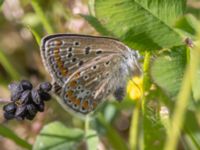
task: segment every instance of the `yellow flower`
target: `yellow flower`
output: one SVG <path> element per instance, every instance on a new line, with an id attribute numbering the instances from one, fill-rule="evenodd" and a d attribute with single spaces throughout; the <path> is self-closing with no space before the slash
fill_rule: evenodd
<path id="1" fill-rule="evenodd" d="M 143 82 L 142 77 L 133 77 L 131 81 L 130 79 L 128 82 L 127 89 L 127 91 L 129 98 L 133 100 L 137 100 L 141 98 L 143 94 L 142 88 L 142 84 Z"/>

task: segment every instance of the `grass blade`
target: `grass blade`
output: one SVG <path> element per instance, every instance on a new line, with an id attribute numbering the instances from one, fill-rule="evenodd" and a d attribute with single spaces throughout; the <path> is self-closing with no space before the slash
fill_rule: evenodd
<path id="1" fill-rule="evenodd" d="M 119 135 L 106 121 L 102 115 L 99 115 L 98 118 L 98 120 L 102 126 L 106 129 L 106 135 L 109 141 L 113 148 L 113 149 L 122 150 L 128 150 L 127 144 L 125 142 Z"/>
<path id="2" fill-rule="evenodd" d="M 49 34 L 55 33 L 54 32 L 54 31 L 51 25 L 50 24 L 49 20 L 47 19 L 44 13 L 37 0 L 31 0 L 31 4 L 36 13 L 40 19 L 45 29 L 48 33 Z"/>
<path id="3" fill-rule="evenodd" d="M 3 50 L 0 50 L 0 62 L 9 75 L 13 80 L 17 80 L 21 77 L 20 76 L 17 71 L 12 65 L 9 61 L 5 54 L 4 55 Z"/>
<path id="4" fill-rule="evenodd" d="M 0 124 L 0 135 L 1 135 L 12 140 L 13 141 L 18 145 L 29 150 L 33 149 L 32 148 L 32 145 L 27 142 L 26 141 L 22 139 L 11 130 L 3 125 Z"/>

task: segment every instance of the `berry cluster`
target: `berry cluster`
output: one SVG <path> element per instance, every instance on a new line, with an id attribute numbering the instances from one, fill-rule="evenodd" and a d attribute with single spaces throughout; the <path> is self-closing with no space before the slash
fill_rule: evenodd
<path id="1" fill-rule="evenodd" d="M 16 118 L 16 119 L 20 120 L 29 119 L 27 120 L 32 120 L 36 115 L 38 111 L 41 112 L 45 111 L 44 110 L 44 105 L 45 107 L 44 101 L 47 101 L 51 99 L 51 97 L 49 93 L 47 93 L 51 90 L 52 86 L 49 82 L 45 82 L 40 84 L 38 89 L 33 89 L 33 88 L 32 84 L 28 81 L 27 80 L 23 80 L 18 83 L 13 83 L 8 86 L 8 87 L 11 92 L 11 102 L 7 104 L 3 107 L 4 112 L 4 116 L 7 120 Z"/>

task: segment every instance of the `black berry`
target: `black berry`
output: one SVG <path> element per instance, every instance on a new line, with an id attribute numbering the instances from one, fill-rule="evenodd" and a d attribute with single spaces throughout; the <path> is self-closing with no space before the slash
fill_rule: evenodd
<path id="1" fill-rule="evenodd" d="M 48 82 L 43 82 L 42 84 L 41 82 L 39 89 L 42 91 L 48 92 L 52 89 L 52 85 Z"/>
<path id="2" fill-rule="evenodd" d="M 15 113 L 15 117 L 22 117 L 23 118 L 26 113 L 26 105 L 19 105 L 17 108 L 16 112 Z"/>
<path id="3" fill-rule="evenodd" d="M 22 80 L 20 83 L 22 86 L 24 90 L 31 90 L 33 86 L 32 85 L 28 80 Z"/>
<path id="4" fill-rule="evenodd" d="M 34 103 L 36 104 L 40 104 L 41 102 L 41 100 L 38 90 L 33 89 L 31 92 L 31 96 Z"/>
<path id="5" fill-rule="evenodd" d="M 37 110 L 41 112 L 43 112 L 45 107 L 45 105 L 43 101 L 38 105 L 36 105 Z"/>
<path id="6" fill-rule="evenodd" d="M 8 113 L 13 113 L 14 114 L 16 110 L 17 107 L 15 103 L 13 102 L 8 104 L 4 106 L 3 105 L 3 110 Z"/>
<path id="7" fill-rule="evenodd" d="M 9 84 L 8 88 L 10 89 L 11 93 L 11 101 L 16 101 L 20 98 L 23 91 L 22 85 L 17 83 L 11 83 L 13 84 Z"/>
<path id="8" fill-rule="evenodd" d="M 35 116 L 36 112 L 37 114 L 37 109 L 35 105 L 33 104 L 29 104 L 25 107 L 27 107 L 27 110 L 30 115 Z"/>
<path id="9" fill-rule="evenodd" d="M 47 101 L 51 99 L 51 95 L 48 92 L 52 89 L 52 85 L 48 82 L 44 82 L 40 84 L 38 89 L 33 89 L 32 83 L 27 80 L 23 80 L 18 83 L 13 83 L 8 86 L 11 92 L 11 101 L 13 101 L 4 106 L 3 105 L 4 114 L 4 118 L 8 120 L 13 119 L 22 120 L 26 119 L 31 120 L 33 120 L 36 115 L 38 111 L 43 112 L 45 107 L 45 105 L 44 101 Z"/>
<path id="10" fill-rule="evenodd" d="M 29 90 L 25 90 L 27 91 L 24 91 L 21 95 L 20 101 L 22 104 L 26 104 L 31 101 L 31 92 Z"/>
<path id="11" fill-rule="evenodd" d="M 45 101 L 47 101 L 51 99 L 51 95 L 49 93 L 43 92 L 38 93 L 40 94 L 40 98 Z"/>
<path id="12" fill-rule="evenodd" d="M 4 113 L 4 118 L 8 120 L 15 118 L 15 115 L 11 113 L 5 112 Z"/>

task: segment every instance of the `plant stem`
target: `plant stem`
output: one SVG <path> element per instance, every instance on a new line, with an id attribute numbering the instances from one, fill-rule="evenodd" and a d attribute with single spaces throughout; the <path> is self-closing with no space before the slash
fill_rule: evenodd
<path id="1" fill-rule="evenodd" d="M 142 105 L 143 115 L 145 115 L 147 101 L 146 96 L 148 95 L 150 86 L 150 78 L 149 74 L 150 64 L 150 59 L 151 57 L 150 52 L 147 51 L 145 54 L 143 69 L 143 92 Z"/>
<path id="2" fill-rule="evenodd" d="M 49 21 L 46 17 L 42 9 L 37 1 L 38 0 L 31 0 L 31 4 L 37 15 L 40 19 L 44 27 L 48 34 L 50 34 L 54 33 L 54 31 L 52 27 L 49 22 Z"/>
<path id="3" fill-rule="evenodd" d="M 149 127 L 150 122 L 148 116 L 149 116 L 148 111 L 148 105 L 147 107 L 148 101 L 147 103 L 148 99 L 149 91 L 151 82 L 150 81 L 149 68 L 150 70 L 150 62 L 151 56 L 150 52 L 146 51 L 145 54 L 143 69 L 143 92 L 142 105 L 143 121 L 143 145 L 142 145 L 144 149 L 147 149 L 148 137 L 147 139 L 148 135 L 149 134 L 145 134 L 148 133 Z"/>
<path id="4" fill-rule="evenodd" d="M 134 108 L 132 115 L 131 122 L 131 126 L 129 135 L 129 139 L 130 149 L 132 150 L 136 150 L 137 148 L 137 144 L 139 140 L 138 139 L 139 123 L 140 110 L 140 106 L 141 104 L 139 100 L 138 101 L 135 107 Z"/>
<path id="5" fill-rule="evenodd" d="M 90 120 L 90 116 L 88 114 L 85 119 L 85 125 L 84 123 L 85 127 L 85 133 L 87 133 L 90 127 L 89 128 Z"/>
<path id="6" fill-rule="evenodd" d="M 187 68 L 183 79 L 181 88 L 178 96 L 176 105 L 171 121 L 171 125 L 168 131 L 168 135 L 167 140 L 165 146 L 165 150 L 175 150 L 177 145 L 178 140 L 180 135 L 180 132 L 182 128 L 185 115 L 190 97 L 192 86 L 192 81 L 194 76 L 197 72 L 198 64 L 198 60 L 200 56 L 200 51 L 199 53 L 200 45 L 199 43 L 193 50 L 193 51 L 195 54 L 193 58 L 194 59 L 191 59 L 190 63 Z"/>
<path id="7" fill-rule="evenodd" d="M 0 98 L 0 104 L 3 103 L 7 103 L 11 101 L 10 99 L 4 99 Z"/>

